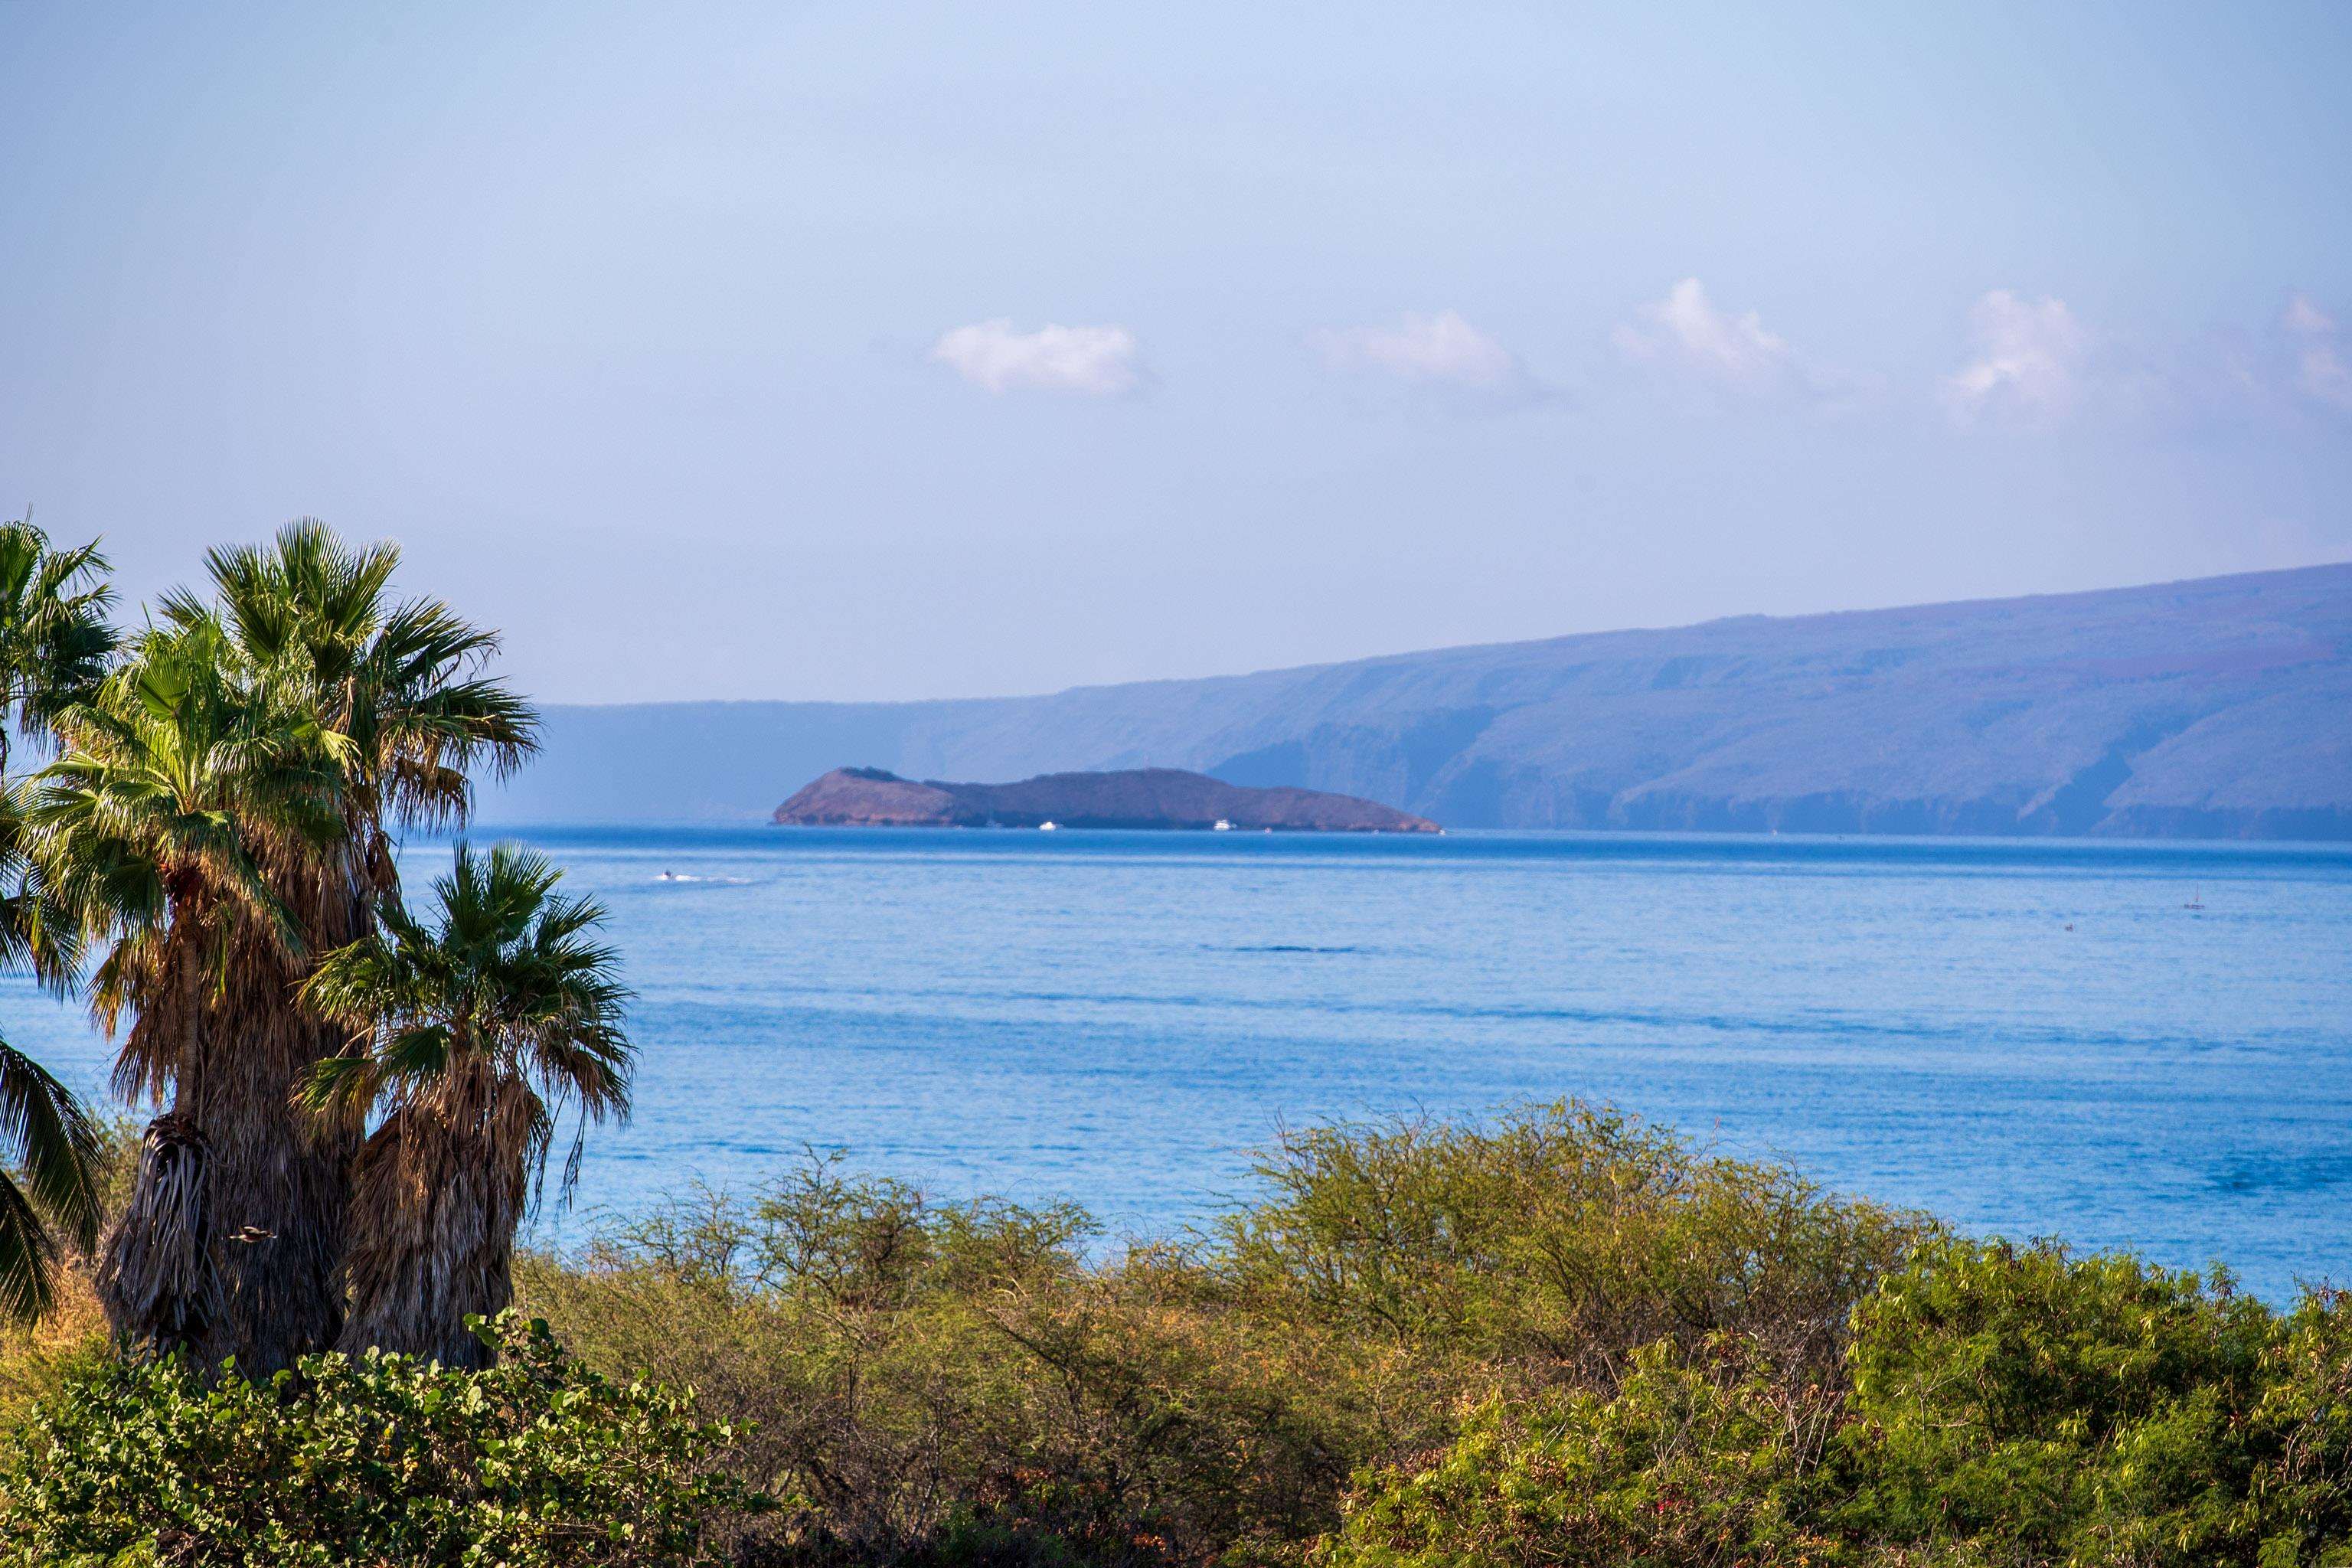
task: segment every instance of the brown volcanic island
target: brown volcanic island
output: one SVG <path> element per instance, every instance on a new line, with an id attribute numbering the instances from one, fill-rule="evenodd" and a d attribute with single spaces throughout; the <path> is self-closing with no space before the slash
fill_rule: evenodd
<path id="1" fill-rule="evenodd" d="M 1435 823 L 1360 798 L 1290 787 L 1255 788 L 1234 785 L 1202 774 L 1171 769 L 1056 773 L 1005 784 L 914 782 L 875 768 L 842 768 L 827 773 L 793 795 L 772 816 L 776 824 L 807 826 L 1034 827 L 1047 821 L 1067 827 L 1208 829 L 1223 819 L 1235 829 L 1257 830 L 1430 833 L 1441 831 Z"/>

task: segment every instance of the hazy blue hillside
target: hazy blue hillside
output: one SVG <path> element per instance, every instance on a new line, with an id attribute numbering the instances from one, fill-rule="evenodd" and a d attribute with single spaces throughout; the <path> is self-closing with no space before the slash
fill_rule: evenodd
<path id="1" fill-rule="evenodd" d="M 2086 594 L 1791 618 L 1745 617 L 1669 630 L 1629 631 L 1430 652 L 1237 677 L 1076 689 L 1048 697 L 897 704 L 696 703 L 551 709 L 546 757 L 485 805 L 488 821 L 754 819 L 829 767 L 874 764 L 910 777 L 1004 782 L 1055 770 L 1177 766 L 1249 784 L 1294 784 L 1369 797 L 1454 826 L 2352 837 L 2352 563 Z"/>

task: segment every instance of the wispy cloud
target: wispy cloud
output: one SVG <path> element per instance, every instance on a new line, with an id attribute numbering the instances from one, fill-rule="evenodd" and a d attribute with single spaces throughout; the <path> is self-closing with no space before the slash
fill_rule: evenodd
<path id="1" fill-rule="evenodd" d="M 2054 297 L 2032 300 L 1997 290 L 1980 299 L 1970 313 L 1975 357 L 1941 384 L 1948 409 L 1963 426 L 1984 416 L 2022 426 L 2048 426 L 2071 418 L 2163 432 L 2169 437 L 2352 413 L 2352 334 L 2312 299 L 2297 293 L 2259 331 L 2218 328 L 2184 340 L 2134 341 L 2089 327 Z"/>
<path id="2" fill-rule="evenodd" d="M 1344 371 L 1386 374 L 1407 382 L 1491 390 L 1505 389 L 1527 380 L 1520 363 L 1499 341 L 1451 310 L 1430 315 L 1406 313 L 1395 325 L 1369 325 L 1326 331 L 1316 335 L 1315 344 L 1328 366 Z"/>
<path id="3" fill-rule="evenodd" d="M 2352 410 L 2352 363 L 2347 363 L 2342 331 L 2336 320 L 2300 293 L 2291 300 L 2280 322 L 2290 341 L 2295 390 L 2305 396 L 2338 409 Z"/>
<path id="4" fill-rule="evenodd" d="M 1699 279 L 1693 277 L 1676 282 L 1663 299 L 1639 309 L 1636 321 L 1618 326 L 1612 342 L 1622 358 L 1717 393 L 1749 397 L 1790 396 L 1827 397 L 1838 389 L 1833 382 L 1803 364 L 1783 338 L 1767 329 L 1756 310 L 1734 314 L 1717 306 Z"/>
<path id="5" fill-rule="evenodd" d="M 2033 301 L 2004 289 L 1984 294 L 1972 308 L 1969 319 L 1973 357 L 1944 383 L 1948 402 L 1955 416 L 1965 423 L 1988 415 L 2051 421 L 2073 413 L 2080 401 L 2093 340 L 2064 302 L 2051 296 Z"/>
<path id="6" fill-rule="evenodd" d="M 1015 390 L 1052 391 L 1093 396 L 1112 396 L 1133 391 L 1141 382 L 1138 341 L 1129 330 L 1117 325 L 1063 326 L 1050 323 L 1033 331 L 1018 331 L 1009 319 L 994 319 L 951 329 L 940 337 L 929 357 L 953 370 L 966 381 L 994 395 Z"/>

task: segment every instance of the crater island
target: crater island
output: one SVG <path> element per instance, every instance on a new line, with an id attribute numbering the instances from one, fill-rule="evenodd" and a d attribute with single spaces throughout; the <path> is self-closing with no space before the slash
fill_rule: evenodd
<path id="1" fill-rule="evenodd" d="M 1365 799 L 1294 787 L 1253 787 L 1232 784 L 1200 773 L 1169 768 L 1052 773 L 1002 784 L 908 780 L 877 768 L 846 767 L 828 772 L 793 795 L 772 814 L 775 824 L 795 826 L 1038 827 L 1433 833 L 1442 831 L 1436 823 Z"/>

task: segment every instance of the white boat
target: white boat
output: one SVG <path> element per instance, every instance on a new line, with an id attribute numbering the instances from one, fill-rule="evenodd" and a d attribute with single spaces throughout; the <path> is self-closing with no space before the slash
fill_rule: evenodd
<path id="1" fill-rule="evenodd" d="M 1058 831 L 1058 825 L 1051 820 L 1045 820 L 1039 825 L 1039 831 Z"/>
<path id="2" fill-rule="evenodd" d="M 1213 823 L 1213 830 L 1220 832 L 1228 832 L 1233 830 L 1233 825 L 1228 819 L 1219 818 Z"/>

